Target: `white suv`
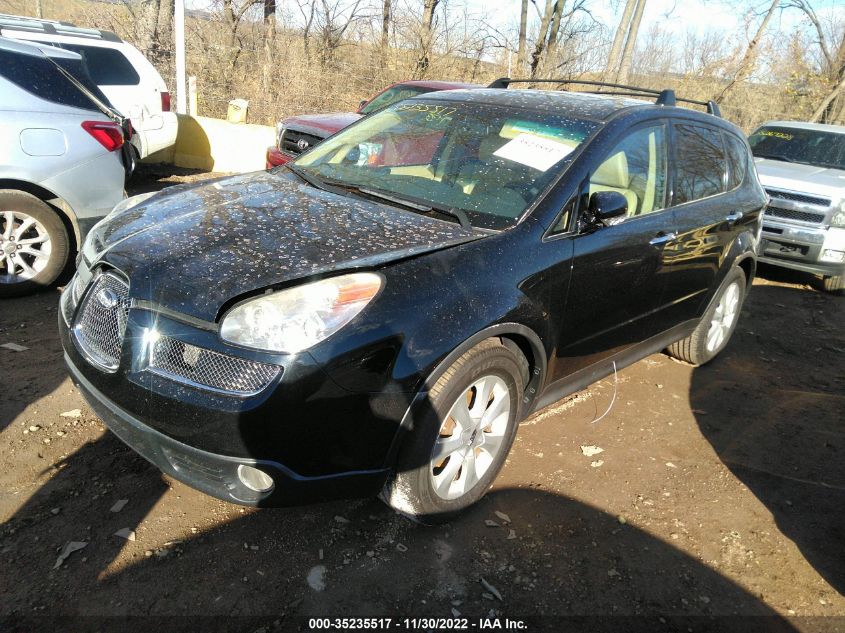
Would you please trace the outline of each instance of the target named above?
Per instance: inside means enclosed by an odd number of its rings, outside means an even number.
[[[170,112],[170,96],[165,83],[159,73],[140,51],[111,32],[80,27],[64,22],[0,14],[0,35],[13,39],[47,44],[79,53],[86,63],[89,74],[118,111],[129,118],[135,132],[131,141],[139,159],[171,146],[176,142],[177,120],[175,113]]]

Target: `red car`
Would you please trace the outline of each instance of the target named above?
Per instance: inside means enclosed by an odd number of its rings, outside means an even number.
[[[438,81],[414,80],[392,84],[369,100],[362,101],[357,111],[353,113],[333,113],[295,116],[286,118],[277,125],[277,145],[267,148],[266,167],[270,168],[287,163],[326,138],[366,116],[402,100],[424,93],[443,90],[466,89],[476,89],[486,87],[478,84]]]

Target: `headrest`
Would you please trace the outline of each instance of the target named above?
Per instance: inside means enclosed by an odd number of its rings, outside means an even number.
[[[628,189],[630,182],[626,155],[621,151],[610,157],[599,166],[594,173],[591,179],[592,183],[609,187],[624,189]]]
[[[493,154],[505,144],[510,141],[497,135],[493,135],[484,138],[479,144],[478,155],[480,161],[484,162],[488,162],[493,158]]]

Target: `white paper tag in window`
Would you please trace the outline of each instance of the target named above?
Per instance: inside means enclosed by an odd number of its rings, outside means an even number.
[[[576,148],[551,139],[528,133],[521,133],[494,152],[495,156],[516,162],[544,172],[572,152]]]

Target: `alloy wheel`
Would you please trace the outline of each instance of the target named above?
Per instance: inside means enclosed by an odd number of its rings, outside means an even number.
[[[711,353],[719,349],[729,335],[736,320],[740,302],[740,289],[738,283],[732,282],[724,291],[720,297],[708,330],[706,341],[706,350]]]
[[[0,284],[15,284],[30,280],[40,273],[48,264],[52,251],[52,240],[43,224],[24,212],[16,211],[0,211]]]
[[[510,392],[504,380],[496,375],[485,375],[474,381],[453,404],[442,423],[431,454],[430,475],[433,490],[438,497],[448,500],[457,499],[474,487],[495,462],[503,446],[510,416]]]

